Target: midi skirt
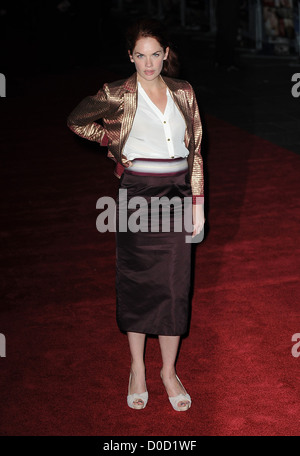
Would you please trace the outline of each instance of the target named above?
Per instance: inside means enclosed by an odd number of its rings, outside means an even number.
[[[137,159],[133,163],[150,163],[150,171],[141,171],[135,167],[126,168],[121,178],[119,192],[116,202],[116,313],[118,327],[122,331],[158,335],[178,336],[187,333],[190,314],[191,249],[192,220],[192,197],[189,174],[187,167],[182,171],[176,172],[167,169],[169,160],[156,161]],[[164,168],[159,172],[151,173],[151,166],[157,162],[163,162]]]

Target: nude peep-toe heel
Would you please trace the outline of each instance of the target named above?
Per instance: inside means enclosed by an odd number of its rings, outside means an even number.
[[[128,388],[127,403],[130,408],[137,409],[142,409],[146,407],[148,400],[148,391],[146,391],[142,393],[137,393],[129,394],[132,375],[130,371]],[[143,403],[134,403],[137,401],[141,401]]]
[[[172,406],[175,411],[184,411],[188,410],[191,406],[191,398],[189,394],[186,391],[180,380],[176,374],[175,374],[178,382],[182,388],[184,392],[184,394],[180,393],[179,395],[172,397],[168,396],[170,402]],[[181,406],[177,405],[181,402],[185,402],[185,405]],[[162,374],[162,370],[160,373],[162,381],[163,381]]]

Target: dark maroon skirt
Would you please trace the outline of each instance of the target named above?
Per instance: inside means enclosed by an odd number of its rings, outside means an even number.
[[[185,334],[188,329],[190,306],[189,296],[190,286],[191,256],[191,243],[186,242],[186,236],[191,236],[191,227],[185,228],[183,211],[192,218],[192,198],[189,175],[186,171],[178,175],[157,176],[149,175],[133,175],[126,169],[121,178],[119,195],[116,201],[116,289],[117,302],[116,313],[118,326],[122,331],[148,334],[176,336]],[[161,204],[158,210],[154,200],[165,196],[169,199],[176,197],[177,204],[165,212]],[[166,232],[170,218],[170,230]],[[181,229],[178,228],[182,219]]]

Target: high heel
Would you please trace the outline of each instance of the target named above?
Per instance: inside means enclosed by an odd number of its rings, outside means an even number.
[[[137,409],[142,409],[146,407],[148,400],[148,391],[146,390],[145,392],[141,393],[137,393],[129,394],[131,381],[132,375],[132,373],[130,372],[128,388],[127,403],[130,408]],[[140,401],[143,403],[136,403],[134,402]]]
[[[170,402],[174,410],[179,411],[184,411],[188,410],[191,406],[191,398],[189,394],[186,391],[180,380],[176,374],[175,375],[177,380],[184,392],[184,394],[180,393],[180,394],[174,397],[172,396],[173,397],[168,396]],[[185,405],[181,406],[177,405],[181,402],[185,402]],[[162,374],[161,370],[160,375],[163,382]]]

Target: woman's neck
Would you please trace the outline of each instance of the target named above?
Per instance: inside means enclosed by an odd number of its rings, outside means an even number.
[[[161,75],[157,76],[154,80],[150,81],[148,81],[142,78],[137,74],[137,80],[141,85],[144,90],[154,91],[163,89],[165,87],[165,83]]]

